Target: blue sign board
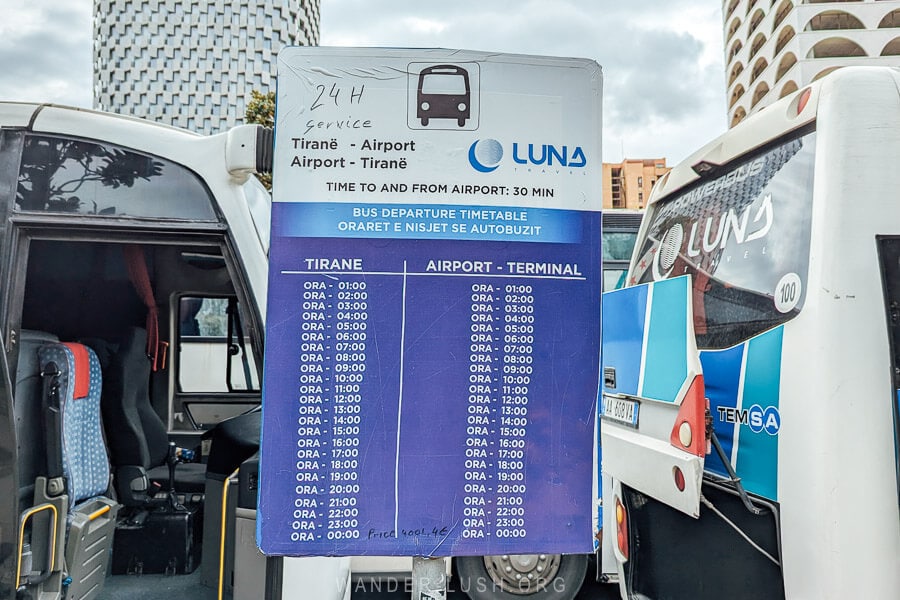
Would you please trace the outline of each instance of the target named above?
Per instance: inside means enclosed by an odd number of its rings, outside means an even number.
[[[594,420],[598,383],[600,326],[599,67],[591,61],[460,52],[291,48],[280,53],[275,179],[267,325],[258,536],[262,551],[276,555],[470,555],[592,552]]]

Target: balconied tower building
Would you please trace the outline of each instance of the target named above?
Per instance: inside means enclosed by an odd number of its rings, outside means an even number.
[[[900,0],[865,0],[845,1],[823,0],[723,0],[723,12],[728,122],[732,127],[750,114],[842,66],[886,64],[900,67]]]
[[[93,25],[93,66],[94,108],[141,117],[209,134],[218,132],[242,121],[251,90],[267,91],[275,89],[276,54],[283,45],[317,45],[319,38],[319,0],[94,0]]]

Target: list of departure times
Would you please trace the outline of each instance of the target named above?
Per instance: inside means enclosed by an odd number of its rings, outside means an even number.
[[[483,489],[470,489],[463,502],[472,508],[464,509],[463,537],[525,538],[527,534],[524,503],[527,489],[526,457],[526,435],[528,423],[529,386],[534,373],[534,341],[535,323],[533,285],[511,283],[503,285],[472,284],[472,326],[470,366],[475,393],[468,396],[467,419],[467,446],[474,449],[466,452],[466,480],[494,481]],[[496,313],[503,316],[498,333],[481,321],[480,315]],[[485,511],[480,509],[483,499],[479,492],[492,492],[496,503]],[[487,366],[493,364],[500,365],[496,371]]]
[[[368,310],[366,281],[324,281],[312,279],[303,282],[300,331],[301,347],[299,370],[300,391],[297,423],[298,431],[296,507],[291,536],[292,541],[320,539],[335,540],[359,538],[360,450],[360,434],[362,425],[361,392],[365,378]]]
[[[549,261],[534,244],[472,243],[465,253],[449,241],[394,241],[391,253],[375,240],[298,240],[298,250],[279,259],[278,285],[270,293],[270,306],[289,316],[267,330],[267,345],[279,348],[277,361],[267,359],[264,437],[277,436],[278,456],[267,456],[268,464],[277,463],[278,480],[265,482],[264,552],[294,555],[474,555],[492,553],[553,552],[571,548],[575,538],[590,552],[592,489],[590,455],[598,362],[599,303],[591,253],[572,245]],[[272,417],[272,400],[294,407]]]

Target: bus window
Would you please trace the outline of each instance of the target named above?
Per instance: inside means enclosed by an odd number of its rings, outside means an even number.
[[[224,420],[241,414],[258,405],[260,385],[256,358],[252,349],[252,341],[242,325],[248,319],[235,297],[215,297],[186,295],[179,298],[177,304],[177,387],[172,402],[171,418],[175,429],[204,430]]]
[[[620,288],[625,284],[628,267],[634,248],[643,213],[638,211],[612,209],[603,211],[602,218],[602,291],[604,292]]]
[[[444,71],[432,71],[422,75],[422,95],[461,95],[467,93],[467,88],[465,74],[454,68],[449,68]]]
[[[602,256],[603,260],[626,261],[630,260],[637,235],[637,230],[630,232],[613,231],[615,232],[604,232],[602,238]],[[636,225],[639,225],[640,219]]]
[[[726,348],[793,318],[803,306],[809,250],[815,132],[801,137],[778,143],[765,152],[733,165],[725,172],[651,208],[648,232],[642,243],[634,279],[641,283],[688,274],[693,275],[694,295],[694,327],[699,348]]]
[[[154,217],[206,221],[215,221],[216,217],[209,194],[198,178],[188,170],[167,160],[139,153],[110,144],[41,135],[26,135],[16,193],[16,210],[110,216]]]
[[[240,311],[234,298],[223,298],[182,296],[179,303],[179,390],[188,393],[214,393],[259,391],[259,383],[253,353],[249,351],[250,343],[249,337],[238,335],[243,333]]]

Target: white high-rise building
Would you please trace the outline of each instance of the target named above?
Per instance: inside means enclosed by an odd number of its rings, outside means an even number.
[[[275,89],[276,52],[284,45],[317,45],[319,38],[319,0],[94,0],[94,108],[142,117],[208,134],[218,132],[242,121],[251,90],[266,92]]]
[[[845,1],[823,0],[723,0],[723,13],[728,122],[732,127],[749,115],[841,66],[884,64],[900,66],[900,0],[865,0]]]

